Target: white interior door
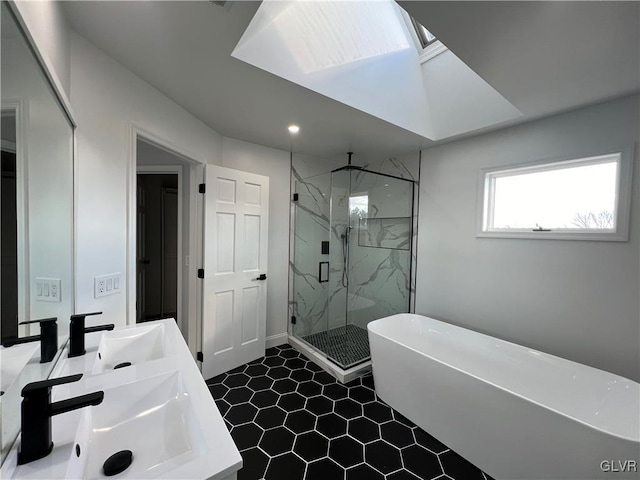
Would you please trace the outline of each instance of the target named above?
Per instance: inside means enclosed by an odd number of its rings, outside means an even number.
[[[204,205],[204,262],[202,347],[203,355],[202,372],[205,380],[262,356],[265,352],[268,225],[269,177],[207,164],[205,171],[206,191]]]

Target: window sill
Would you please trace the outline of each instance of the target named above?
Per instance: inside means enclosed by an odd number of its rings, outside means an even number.
[[[476,234],[476,238],[491,238],[514,239],[557,240],[586,241],[603,241],[628,242],[628,232],[587,232],[545,231],[536,232],[532,231],[481,231]]]

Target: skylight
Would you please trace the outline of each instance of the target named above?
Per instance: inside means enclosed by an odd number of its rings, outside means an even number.
[[[279,2],[264,2],[264,6],[274,12],[271,19],[303,72],[309,73],[407,49],[410,45],[395,11],[393,2],[338,2],[326,1],[287,1],[285,7]]]
[[[415,30],[423,48],[427,47],[437,40],[434,34],[431,33],[428,29],[418,22],[412,17],[411,19]]]

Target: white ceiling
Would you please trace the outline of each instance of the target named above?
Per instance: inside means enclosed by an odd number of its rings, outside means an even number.
[[[297,123],[302,127],[293,144],[293,151],[334,157],[350,150],[361,154],[397,155],[433,145],[432,141],[230,57],[231,53],[254,15],[260,2],[228,2],[224,8],[205,1],[111,2],[93,1],[89,2],[65,2],[64,8],[72,28],[218,132],[226,136],[285,150],[292,148],[286,125]],[[637,2],[413,2],[400,3],[434,33],[463,61],[523,112],[519,122],[637,91],[640,86],[638,11],[640,6]]]

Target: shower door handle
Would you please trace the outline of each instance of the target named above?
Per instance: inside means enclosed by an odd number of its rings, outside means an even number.
[[[253,280],[263,281],[267,279],[267,275],[265,274],[261,274],[256,278]]]

